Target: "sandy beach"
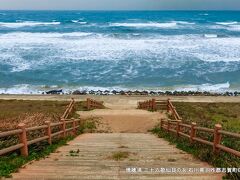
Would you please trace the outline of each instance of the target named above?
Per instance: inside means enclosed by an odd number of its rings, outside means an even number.
[[[0,95],[0,99],[9,100],[13,99],[24,100],[51,100],[66,101],[71,99],[69,98],[73,98],[77,101],[83,101],[87,99],[85,98],[90,98],[94,99],[98,101],[104,101],[105,106],[108,107],[110,106],[113,109],[126,109],[136,107],[137,103],[140,101],[148,100],[152,98],[163,100],[169,98],[173,101],[178,102],[206,102],[213,103],[224,102],[228,102],[239,103],[240,101],[240,96],[233,97],[229,96],[135,96],[113,95],[103,96],[93,95]]]

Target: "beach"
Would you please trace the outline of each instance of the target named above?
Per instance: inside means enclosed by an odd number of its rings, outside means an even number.
[[[169,98],[173,101],[180,102],[207,102],[211,103],[226,102],[232,102],[239,103],[240,101],[240,96],[233,97],[231,96],[137,96],[115,95],[107,95],[109,96],[104,95],[100,96],[96,95],[0,95],[0,99],[7,100],[15,99],[20,100],[47,100],[68,101],[72,98],[73,98],[77,101],[84,101],[88,98],[92,98],[98,101],[102,101],[106,104],[123,106],[136,106],[138,101],[142,101],[151,99],[153,98],[161,100],[165,100]]]

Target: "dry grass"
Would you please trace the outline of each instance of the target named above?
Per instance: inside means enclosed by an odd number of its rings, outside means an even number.
[[[60,116],[64,113],[66,107],[69,103],[69,101],[46,101],[26,100],[0,100],[0,107],[1,111],[0,116],[0,131],[7,131],[5,130],[15,129],[19,123],[25,123],[28,127],[38,125],[45,124],[43,123],[47,120],[54,122],[59,121]],[[77,102],[76,105],[77,109],[82,109],[83,107],[82,102]],[[75,116],[75,114],[72,115]]]

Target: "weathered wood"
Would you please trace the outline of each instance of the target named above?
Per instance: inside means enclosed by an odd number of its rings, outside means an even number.
[[[194,141],[194,139],[196,135],[196,131],[195,126],[196,128],[196,123],[192,122],[191,127],[190,138],[190,142],[193,143]]]
[[[51,146],[52,143],[52,139],[51,130],[51,122],[49,121],[45,121],[45,123],[47,126],[46,134],[48,137],[48,142]]]
[[[18,130],[14,130],[3,132],[0,133],[0,138],[7,137],[7,136],[16,135],[22,133],[22,130],[20,129],[16,129]]]
[[[0,151],[0,156],[10,152],[14,151],[23,147],[24,146],[21,142],[21,144],[14,145],[7,148],[5,148],[1,150]]]
[[[26,125],[24,123],[20,123],[18,126],[18,129],[19,127],[22,131],[19,136],[19,141],[22,145],[23,143],[23,145],[20,150],[21,151],[21,155],[26,157],[27,155],[28,157],[28,149],[27,136]]]
[[[220,129],[221,131],[222,127],[220,124],[216,124],[214,130],[214,135],[213,150],[214,153],[219,153],[219,151],[220,149],[216,146],[220,145],[221,141],[221,134],[219,132]]]

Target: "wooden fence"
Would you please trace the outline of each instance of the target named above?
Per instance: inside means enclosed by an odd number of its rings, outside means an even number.
[[[87,110],[98,109],[104,108],[103,102],[98,101],[88,98],[87,99]]]
[[[72,112],[74,109],[75,102],[73,97],[71,100],[71,101],[67,107],[64,113],[61,117],[61,119],[63,119],[68,118],[68,117]]]
[[[46,121],[44,125],[32,127],[27,128],[25,124],[21,122],[18,126],[18,129],[9,131],[3,132],[0,133],[0,138],[6,138],[17,135],[19,139],[19,143],[3,149],[0,149],[0,156],[13,151],[20,149],[21,155],[24,156],[28,156],[28,146],[29,146],[36,143],[47,140],[49,144],[52,144],[52,139],[60,136],[62,138],[66,137],[67,133],[71,133],[72,135],[76,135],[77,131],[80,126],[80,119],[66,119],[72,111],[74,107],[74,100],[73,98],[64,113],[60,121],[61,122],[53,123],[49,122],[51,121]],[[32,132],[35,131],[40,131],[38,130],[42,130],[46,133],[40,137],[34,139],[28,140],[27,135]],[[57,129],[55,128],[58,127],[56,132],[52,132],[53,129]]]
[[[139,102],[138,105],[138,109],[152,110],[153,111],[157,110],[156,104],[156,100],[154,99],[150,99],[152,100],[148,100],[143,102]]]
[[[168,114],[170,112],[173,116],[175,120],[182,120],[182,119],[176,110],[176,109],[170,100],[171,99],[167,99],[167,108]]]
[[[186,124],[182,123],[182,119],[181,118],[178,114],[175,107],[173,105],[169,99],[168,100],[168,111],[172,113],[175,119],[176,120],[161,120],[161,122],[160,127],[168,132],[172,132],[176,134],[178,138],[179,137],[182,136],[188,138],[191,143],[195,143],[196,142],[212,146],[213,150],[213,152],[217,154],[221,150],[234,155],[238,157],[240,157],[240,152],[231,148],[225,146],[221,144],[222,136],[226,136],[230,137],[239,138],[240,140],[240,134],[236,133],[234,133],[222,130],[222,126],[220,124],[216,124],[214,129],[207,128],[203,127],[199,127],[196,123]],[[199,137],[197,137],[197,132],[204,132],[213,135],[213,140],[212,142],[205,139],[203,139]]]
[[[59,137],[57,136],[62,135],[63,138],[67,136],[65,135],[70,132],[74,135],[77,133],[77,130],[80,126],[80,119],[73,119],[69,120],[62,120],[61,122],[55,123],[50,123],[52,122],[46,120],[45,125],[26,128],[26,126],[23,122],[18,125],[18,129],[10,131],[8,131],[0,133],[0,138],[9,137],[9,136],[18,135],[19,139],[19,144],[14,145],[0,150],[0,155],[3,155],[10,152],[20,149],[22,157],[23,156],[28,156],[28,146],[42,141],[47,140],[49,144],[52,144],[52,138]],[[37,131],[38,130],[45,130],[45,135],[32,140],[28,140],[27,138],[27,134],[33,131]],[[52,133],[52,128],[57,127],[55,126],[60,126],[60,130],[56,132]],[[70,128],[66,128],[68,124],[72,124]]]

